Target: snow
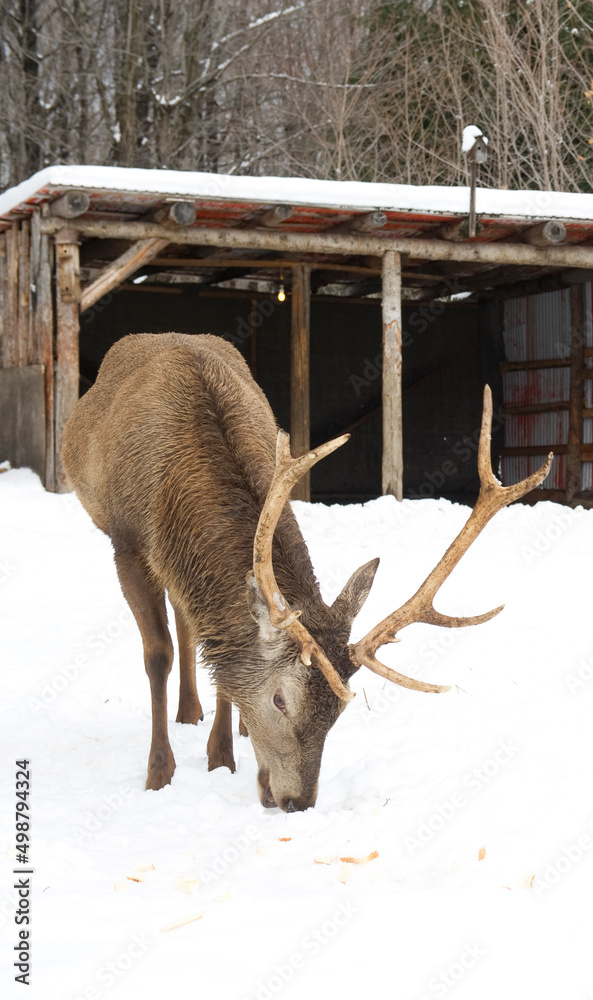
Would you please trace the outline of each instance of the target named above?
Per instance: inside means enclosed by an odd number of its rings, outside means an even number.
[[[488,139],[476,125],[469,125],[464,128],[462,136],[462,153],[468,153],[473,148],[475,141],[478,137],[482,137],[485,143],[488,144]]]
[[[593,725],[593,642],[591,630],[590,568],[593,560],[593,512],[546,503],[506,508],[490,523],[436,598],[444,613],[475,614],[506,602],[505,611],[483,626],[454,630],[413,625],[381,657],[403,673],[454,687],[443,696],[405,691],[364,670],[354,676],[355,697],[327,738],[316,809],[294,814],[262,809],[257,798],[255,758],[234,717],[236,771],[207,771],[206,747],[215,698],[203,668],[197,675],[206,720],[195,727],[169,722],[177,769],[171,785],[156,793],[143,790],[150,734],[150,705],[139,636],[117,585],[109,540],[95,529],[74,495],[47,495],[32,472],[16,468],[0,474],[1,715],[0,850],[2,865],[0,920],[3,998],[23,995],[12,966],[15,943],[15,760],[27,757],[31,773],[31,999],[36,1000],[156,1000],[168,996],[245,1000],[387,997],[410,1000],[441,996],[485,999],[591,997],[589,903],[593,886]],[[378,554],[382,559],[374,588],[352,631],[355,640],[413,593],[467,518],[468,509],[439,499],[397,502],[389,497],[350,507],[294,504],[327,600],[332,600],[355,567]],[[176,668],[169,684],[169,717],[175,718]],[[368,859],[357,865],[340,858]]]
[[[371,212],[377,210],[442,215],[467,215],[469,187],[423,186],[395,184],[321,180],[306,178],[244,176],[135,168],[69,165],[48,167],[0,195],[0,217],[16,209],[41,192],[53,188],[89,189],[94,191],[140,193],[162,197],[267,204],[285,204]],[[481,216],[511,219],[539,219],[593,220],[593,194],[530,190],[516,191],[477,188],[476,209]]]

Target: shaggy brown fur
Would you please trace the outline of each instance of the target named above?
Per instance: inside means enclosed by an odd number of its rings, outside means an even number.
[[[64,436],[63,461],[76,492],[97,526],[112,538],[120,583],[141,631],[153,705],[153,732],[147,788],[160,788],[171,780],[175,765],[167,736],[166,681],[172,663],[172,645],[167,625],[164,596],[167,591],[175,611],[180,650],[181,689],[177,721],[196,723],[202,714],[195,684],[195,649],[200,644],[218,689],[217,714],[208,746],[209,768],[225,765],[234,770],[230,716],[231,701],[239,706],[259,759],[259,793],[264,804],[299,810],[314,804],[322,750],[326,734],[343,707],[317,668],[303,666],[293,641],[273,627],[253,579],[246,580],[252,566],[253,537],[273,473],[277,428],[271,409],[239,353],[220,337],[165,334],[127,336],[115,344],[105,357],[95,384],[76,406]],[[368,593],[378,561],[362,566],[330,609],[322,600],[304,540],[290,509],[283,511],[274,538],[273,560],[279,587],[346,682],[354,670],[346,650],[351,623]]]

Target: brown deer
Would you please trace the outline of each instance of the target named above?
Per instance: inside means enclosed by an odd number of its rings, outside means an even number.
[[[258,764],[259,797],[263,805],[294,812],[315,805],[324,738],[352,696],[347,681],[363,665],[396,683],[419,691],[438,692],[449,689],[405,677],[377,661],[376,651],[412,621],[453,627],[483,623],[503,609],[470,618],[447,617],[432,608],[435,593],[494,512],[537,486],[547,474],[551,460],[518,485],[503,488],[493,476],[490,463],[491,396],[486,387],[479,452],[480,496],[466,525],[416,594],[356,644],[348,644],[351,626],[369,593],[379,560],[372,560],[355,572],[329,608],[322,599],[305,543],[287,501],[293,486],[312,465],[346,441],[344,436],[298,458],[291,458],[288,435],[278,431],[270,406],[237,350],[219,337],[172,334],[124,336],[106,355],[94,386],[78,401],[66,429],[63,462],[79,498],[97,526],[112,538],[119,581],[141,632],[152,701],[152,736],[146,788],[159,789],[171,781],[176,766],[168,738],[166,687],[174,656],[165,607],[166,591],[174,608],[180,655],[179,722],[195,724],[203,717],[195,679],[196,647],[200,646],[217,688],[216,714],[207,747],[209,770],[225,765],[234,771],[230,705],[235,702],[252,741]]]

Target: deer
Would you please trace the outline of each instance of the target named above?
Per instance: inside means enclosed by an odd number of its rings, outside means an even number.
[[[539,485],[548,473],[553,456],[520,483],[503,487],[493,475],[490,456],[492,397],[486,385],[478,453],[480,494],[467,523],[416,593],[357,642],[349,643],[352,625],[368,596],[380,561],[376,557],[355,571],[329,607],[323,600],[303,536],[288,501],[294,485],[311,467],[348,441],[347,434],[294,458],[288,434],[278,429],[273,412],[240,353],[220,336],[171,334],[130,334],[117,341],[105,355],[95,383],[76,403],[65,430],[61,457],[70,482],[95,525],[111,538],[120,586],[140,631],[151,696],[152,730],[146,788],[157,791],[171,782],[175,768],[167,721],[167,681],[175,654],[167,619],[166,594],[173,609],[178,640],[180,681],[177,722],[196,725],[204,718],[196,684],[196,652],[199,647],[216,687],[216,711],[207,743],[208,771],[224,766],[235,772],[231,706],[239,707],[241,734],[250,736],[257,763],[257,786],[261,806],[291,812],[315,806],[322,755],[327,734],[354,695],[348,683],[361,666],[400,686],[423,693],[443,693],[450,687],[407,677],[376,659],[381,646],[399,641],[398,632],[415,621],[452,628],[487,623],[503,606],[474,617],[452,617],[436,611],[432,603],[442,584],[494,513]]]

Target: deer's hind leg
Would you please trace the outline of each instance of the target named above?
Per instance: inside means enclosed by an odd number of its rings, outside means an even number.
[[[196,724],[203,719],[203,712],[196,687],[196,645],[191,640],[189,631],[182,613],[179,608],[174,606],[179,651],[180,667],[180,686],[178,711],[176,721],[180,723]]]
[[[175,761],[168,738],[167,719],[167,681],[173,661],[173,647],[168,627],[164,591],[156,583],[139,555],[129,551],[115,552],[115,562],[122,590],[138,625],[143,642],[145,667],[150,683],[152,707],[152,734],[146,789],[157,790],[170,783],[175,769]]]

